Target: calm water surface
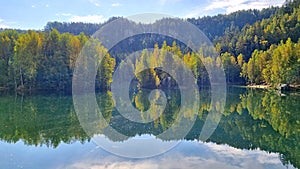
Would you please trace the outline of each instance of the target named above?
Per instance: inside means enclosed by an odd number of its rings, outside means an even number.
[[[296,93],[282,94],[275,92],[256,90],[249,90],[238,88],[229,88],[224,112],[218,127],[210,138],[204,142],[198,139],[206,117],[211,108],[209,91],[201,90],[201,100],[199,112],[195,114],[186,112],[184,118],[195,120],[194,126],[184,138],[175,136],[170,140],[163,140],[165,144],[180,140],[180,143],[169,151],[161,155],[150,158],[140,159],[133,159],[120,157],[104,150],[98,145],[93,142],[91,137],[87,135],[81,126],[76,113],[73,107],[72,96],[60,94],[45,94],[19,95],[2,93],[0,97],[0,168],[6,169],[25,168],[31,169],[52,168],[135,168],[191,168],[200,169],[209,168],[213,169],[256,168],[300,168],[300,95]],[[97,95],[98,104],[103,116],[110,126],[128,137],[120,138],[103,132],[108,126],[102,126],[102,130],[95,131],[94,135],[103,135],[107,139],[113,142],[120,143],[143,137],[154,137],[170,128],[175,116],[179,109],[177,91],[168,91],[168,109],[161,114],[154,113],[146,114],[141,113],[141,119],[152,122],[143,125],[129,122],[114,109],[111,93],[102,93]],[[149,91],[138,91],[130,96],[134,107],[142,111],[149,109],[149,104],[146,99],[149,95]],[[156,147],[148,147],[153,150]]]

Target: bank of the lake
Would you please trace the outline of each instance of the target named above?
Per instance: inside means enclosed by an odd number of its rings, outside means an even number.
[[[276,90],[280,90],[280,87],[273,87],[270,85],[263,84],[261,85],[248,85],[243,87],[257,89],[274,90],[274,89]],[[287,86],[287,89],[284,89],[284,91],[300,91],[300,86],[299,84],[289,85],[284,84],[282,85]]]

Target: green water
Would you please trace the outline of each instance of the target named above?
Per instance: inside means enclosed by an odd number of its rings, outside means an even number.
[[[204,142],[199,139],[202,127],[208,114],[212,107],[209,90],[200,90],[199,112],[184,112],[184,118],[195,122],[192,128],[184,137],[175,135],[163,142],[182,141],[179,145],[162,155],[144,159],[129,159],[116,156],[104,150],[98,145],[92,142],[91,133],[86,134],[73,107],[72,96],[61,94],[27,94],[23,95],[2,93],[0,97],[0,168],[90,168],[94,167],[103,168],[133,167],[164,168],[221,168],[271,168],[300,168],[300,94],[294,93],[281,94],[275,91],[251,90],[239,88],[228,88],[227,99],[220,123],[209,139]],[[100,130],[95,130],[93,134],[104,134],[107,139],[113,142],[121,142],[142,136],[150,136],[154,137],[170,128],[180,109],[180,91],[166,91],[169,99],[166,109],[162,114],[153,111],[147,114],[141,113],[141,119],[148,123],[138,123],[132,122],[124,117],[115,109],[111,93],[105,93],[97,94],[98,105],[108,125],[127,137],[120,138],[105,132],[107,126],[103,125]],[[144,112],[150,108],[147,98],[150,92],[146,90],[129,95],[134,107],[140,111]]]

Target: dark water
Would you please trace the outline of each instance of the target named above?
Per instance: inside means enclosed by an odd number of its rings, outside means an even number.
[[[35,94],[29,95],[1,94],[0,99],[0,168],[6,169],[23,168],[33,169],[46,168],[181,168],[193,168],[197,169],[206,168],[231,168],[300,168],[300,95],[296,93],[280,94],[274,91],[250,90],[239,88],[229,88],[224,112],[217,128],[208,140],[202,141],[199,137],[206,118],[211,108],[210,95],[208,90],[201,90],[200,95],[199,112],[194,113],[187,111],[184,115],[184,119],[195,121],[193,126],[184,137],[174,134],[169,138],[162,138],[156,137],[170,128],[173,124],[180,109],[180,100],[177,96],[179,91],[166,91],[168,100],[166,110],[159,114],[159,106],[148,113],[140,113],[141,119],[147,123],[132,122],[122,116],[115,108],[111,93],[103,93],[97,95],[98,104],[102,114],[108,124],[101,126],[101,130],[95,130],[87,135],[81,124],[73,105],[72,96],[60,94]],[[165,153],[150,158],[138,159],[126,158],[115,155],[101,148],[102,146],[91,140],[93,135],[101,135],[112,143],[125,143],[137,138],[151,138],[160,140],[159,144],[171,144],[175,142],[181,142]],[[149,91],[139,91],[130,95],[133,106],[140,111],[145,112],[151,107],[148,101]],[[108,130],[108,125],[126,137],[118,137]],[[126,151],[140,152],[134,148],[127,147]],[[150,146],[144,148],[151,150],[157,148]]]

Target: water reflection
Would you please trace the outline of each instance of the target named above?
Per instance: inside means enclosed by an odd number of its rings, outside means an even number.
[[[61,142],[68,143],[79,140],[82,142],[89,141],[89,139],[80,126],[80,125],[75,112],[72,106],[72,98],[68,96],[50,95],[21,96],[20,96],[21,95],[5,95],[0,98],[0,139],[10,143],[15,143],[20,140],[23,140],[26,145],[45,145],[56,148]]]
[[[257,150],[252,151],[246,150],[242,150],[228,146],[224,145],[220,145],[213,143],[205,143],[205,144],[194,141],[192,142],[184,142],[170,151],[170,152],[154,158],[142,159],[137,160],[129,159],[119,158],[115,156],[104,156],[97,151],[88,155],[86,158],[75,161],[64,167],[67,168],[103,168],[110,169],[121,168],[148,169],[171,168],[180,168],[201,169],[205,169],[209,168],[216,169],[222,168],[227,169],[251,169],[256,168],[260,169],[265,168],[269,168],[276,169],[285,168],[281,163],[279,159],[277,154],[264,152]],[[288,165],[289,168],[294,168],[290,165]],[[101,160],[98,158],[101,157]]]
[[[299,103],[300,99],[299,94],[291,94],[281,95],[277,93],[258,90],[247,90],[240,88],[230,88],[228,94],[224,113],[218,127],[211,137],[204,144],[199,138],[201,130],[208,113],[213,108],[210,104],[210,92],[201,89],[201,100],[198,115],[188,111],[184,112],[184,120],[195,120],[194,126],[184,138],[174,133],[173,138],[167,141],[186,140],[173,150],[186,161],[186,165],[203,166],[217,168],[218,165],[230,168],[248,168],[256,161],[259,168],[274,168],[290,164],[300,169],[300,107]],[[59,149],[59,145],[68,146],[82,144],[91,146],[90,138],[81,127],[74,109],[71,96],[52,94],[27,96],[3,94],[0,98],[0,138],[2,142],[0,148],[7,147],[20,146],[20,140],[26,145],[42,146]],[[178,99],[177,94],[170,91],[166,94],[168,110],[159,116],[155,111],[148,114],[143,113],[151,107],[145,98],[149,97],[149,91],[139,91],[131,96],[132,103],[141,113],[141,118],[149,123],[144,124],[130,123],[115,110],[111,93],[104,93],[97,95],[98,104],[107,124],[127,136],[123,138],[108,134],[104,137],[116,142],[121,142],[137,136],[150,135],[154,137],[166,130],[171,126],[178,109]],[[127,165],[139,168],[140,163],[144,165],[152,165],[154,169],[160,163],[147,160],[130,163],[120,159],[108,161],[108,166]],[[156,158],[162,163],[173,158],[178,159],[175,155],[168,153]],[[95,130],[93,134],[106,134],[107,126],[101,126],[102,130]],[[85,161],[69,162],[73,165],[91,165]],[[86,157],[87,159],[97,161],[97,155],[93,158]],[[175,162],[173,167],[181,166]],[[278,164],[278,158],[282,164]],[[185,148],[185,152],[180,151]]]

